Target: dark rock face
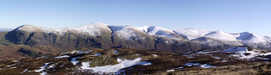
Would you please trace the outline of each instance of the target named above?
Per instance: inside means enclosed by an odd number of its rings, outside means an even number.
[[[14,30],[6,34],[6,39],[16,44],[24,44],[32,46],[52,46],[58,48],[69,49],[86,48],[110,48],[112,44],[111,39],[111,33],[109,32],[103,32],[103,35],[101,36],[92,36],[80,34],[72,33],[73,32],[68,32],[64,34],[59,35],[59,34],[52,33],[38,32],[31,32],[16,30]]]
[[[37,52],[36,52],[23,48],[22,48],[17,51],[23,55],[26,55],[32,57],[39,57],[41,54]]]
[[[25,43],[27,38],[28,38],[31,33],[27,32],[13,30],[13,31],[7,33],[5,37],[5,38],[11,42],[15,43],[16,44],[24,44]]]
[[[179,42],[179,41],[166,38],[162,37],[157,37],[155,41],[155,49],[164,50],[175,50],[176,47]]]
[[[170,39],[162,37],[157,37],[156,41],[155,42],[155,48],[158,50],[164,50],[168,51],[169,50],[175,52],[181,53],[193,51],[202,50],[201,44],[192,42],[189,40],[183,39],[179,40],[181,39],[178,40],[174,39]]]

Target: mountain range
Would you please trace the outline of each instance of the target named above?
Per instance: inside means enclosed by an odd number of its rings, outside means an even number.
[[[53,28],[44,28],[36,26],[30,25],[23,25],[13,30],[8,32],[5,36],[6,40],[7,40],[16,44],[22,44],[32,46],[45,46],[58,48],[65,49],[69,49],[92,48],[126,48],[137,49],[160,50],[168,50],[172,51],[181,52],[195,50],[206,50],[206,49],[210,50],[225,49],[237,46],[245,46],[249,47],[262,49],[267,50],[271,48],[271,38],[267,36],[263,36],[248,32],[236,33],[228,33],[221,31],[211,31],[195,29],[182,29],[177,31],[157,26],[147,26],[139,27],[127,25],[123,26],[110,25],[99,23],[101,24],[92,24],[79,27]]]

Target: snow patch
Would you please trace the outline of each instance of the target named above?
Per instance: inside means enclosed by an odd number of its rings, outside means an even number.
[[[195,66],[200,66],[200,63],[186,63],[184,66],[190,67]]]
[[[167,70],[167,72],[174,72],[176,70],[173,69],[169,69],[171,70]]]
[[[40,72],[40,75],[47,75],[46,68],[48,67],[49,63],[45,63],[44,65],[40,67],[40,69],[34,71],[36,72]]]
[[[166,71],[168,72],[174,72],[176,70],[180,70],[185,68],[183,67],[177,67],[179,68],[175,68],[168,70]]]
[[[81,68],[81,69],[85,69],[92,70],[96,73],[114,73],[118,72],[122,69],[136,65],[151,65],[151,63],[147,62],[141,62],[142,59],[141,58],[137,58],[133,60],[128,60],[124,59],[126,60],[117,59],[117,60],[119,63],[120,64],[110,65],[102,66],[90,67],[89,62],[83,62]]]
[[[191,67],[195,67],[208,68],[214,68],[216,67],[208,64],[193,63],[187,63],[183,66]]]
[[[184,35],[185,36],[190,40],[196,39],[202,37],[206,34],[210,32],[206,30],[195,29],[189,28],[185,28],[187,29],[181,29],[177,30],[178,34]]]
[[[72,54],[80,54],[78,55],[83,54],[87,54],[92,52],[94,50],[75,50],[70,53]]]
[[[208,64],[204,64],[199,67],[204,68],[214,68],[216,67]]]
[[[65,58],[69,58],[71,56],[65,55],[61,56],[54,57],[58,59]]]
[[[266,52],[268,53],[263,52],[260,50],[258,50],[254,49],[249,51],[246,47],[236,47],[234,48],[230,48],[223,51],[226,53],[234,53],[230,55],[234,57],[236,57],[240,59],[250,59],[260,56],[267,56],[271,54],[271,52]]]
[[[152,54],[152,56],[156,58],[157,57],[159,56],[156,54]]]
[[[74,65],[76,65],[80,62],[76,59],[79,57],[75,57],[71,58],[70,62]]]
[[[90,62],[82,62],[81,65],[81,69],[90,69]]]
[[[152,65],[152,63],[144,61],[142,62],[140,62],[136,65],[140,65],[147,66]]]

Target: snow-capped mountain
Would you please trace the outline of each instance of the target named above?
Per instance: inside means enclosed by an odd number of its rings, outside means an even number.
[[[157,26],[149,26],[147,29],[146,33],[150,35],[156,36],[159,37],[165,37],[171,39],[178,40],[182,40],[187,37],[184,36],[179,34],[174,30],[172,30],[170,29]]]
[[[181,29],[177,30],[177,33],[181,35],[185,36],[190,40],[196,39],[202,37],[210,32],[210,31],[198,29],[188,28],[184,29]]]
[[[214,31],[209,33],[203,36],[206,37],[218,40],[225,41],[237,41],[236,37],[228,33],[226,33],[222,31]]]
[[[239,33],[239,36],[236,38],[244,43],[265,43],[270,42],[270,38],[267,36],[263,36],[251,33],[247,32],[242,32],[244,33]]]
[[[164,36],[173,34],[177,34],[173,31],[175,30],[171,30],[169,29],[156,26],[150,26],[149,28],[148,26],[147,32],[148,34],[153,35],[159,35]]]
[[[109,27],[113,33],[112,32],[113,35],[118,37],[122,39],[127,39],[128,40],[133,38],[136,39],[144,39],[144,37],[140,35],[145,35],[145,33],[140,29],[136,27],[132,26],[109,26]]]
[[[112,31],[108,28],[107,24],[99,23],[95,24],[91,24],[78,27],[72,27],[56,28],[49,28],[39,27],[31,25],[23,25],[17,28],[16,30],[18,30],[30,32],[43,32],[50,33],[63,34],[69,32],[75,33],[86,34],[94,36],[101,35],[101,32],[108,31]]]
[[[31,25],[23,25],[19,27],[15,29],[15,30],[19,31],[18,30],[22,31],[31,32],[43,32],[45,30],[40,27],[33,26]]]
[[[102,35],[102,32],[106,31],[110,31],[110,32],[112,31],[108,28],[107,24],[99,23],[95,24],[91,24],[83,26],[76,28],[77,27],[73,28],[69,28],[56,30],[51,30],[54,31],[55,31],[59,33],[72,32],[80,33],[87,34],[94,36]]]
[[[148,49],[157,48],[161,46],[166,46],[166,44],[174,45],[173,47],[186,47],[194,44],[187,44],[187,40],[189,42],[199,43],[199,44],[204,46],[219,47],[223,48],[226,44],[227,47],[234,46],[243,46],[241,45],[249,46],[257,48],[271,48],[271,41],[270,37],[264,36],[259,35],[247,32],[239,33],[228,33],[221,31],[211,31],[196,29],[180,29],[177,31],[157,26],[146,26],[140,27],[132,26],[128,25],[124,26],[109,25],[101,23],[96,24],[92,24],[79,27],[56,28],[44,28],[31,25],[24,25],[17,28],[9,33],[8,35],[12,37],[12,38],[17,37],[22,37],[15,39],[8,39],[14,41],[21,41],[21,43],[29,42],[33,42],[33,39],[36,39],[36,41],[41,41],[40,39],[46,40],[49,39],[54,43],[57,39],[62,40],[61,39],[54,37],[60,35],[61,38],[73,42],[78,42],[75,46],[82,41],[89,41],[83,43],[93,42],[95,45],[104,44],[105,40],[107,40],[114,44],[118,44],[112,46],[122,47],[126,47],[130,48],[134,46],[136,48],[143,48],[148,47]],[[25,36],[18,36],[22,34],[22,32]],[[80,34],[88,35],[88,36],[83,36]],[[23,33],[28,31],[29,33]],[[45,34],[41,34],[42,31]],[[93,39],[87,37],[90,36]],[[78,41],[72,41],[76,39]],[[128,44],[130,46],[124,46]],[[135,46],[139,44],[141,46]],[[39,34],[36,33],[39,32]],[[109,44],[111,43],[106,43]]]
[[[266,36],[259,35],[254,33],[245,32],[239,33],[228,33],[221,31],[210,31],[195,29],[183,29],[178,31],[179,34],[184,35],[190,40],[200,40],[202,44],[203,43],[215,43],[213,40],[222,41],[222,43],[228,44],[239,45],[243,45],[241,44],[255,48],[270,48],[271,46],[271,41],[270,37]],[[213,39],[211,42],[211,40],[207,40],[208,38]],[[211,44],[213,45],[215,44]]]
[[[75,33],[86,34],[94,36],[101,35],[100,31],[101,32],[104,31],[108,31],[116,33],[116,36],[123,37],[121,38],[129,39],[131,37],[137,37],[136,33],[147,34],[151,36],[171,37],[176,37],[177,33],[173,30],[168,29],[166,28],[155,26],[145,26],[141,27],[131,26],[129,25],[123,26],[109,25],[101,23],[97,23],[99,24],[92,24],[86,25],[79,27],[73,27],[55,28],[44,28],[31,25],[23,25],[17,28],[16,30],[18,30],[30,32],[43,32],[52,33],[63,34],[69,32]]]
[[[172,30],[165,28],[157,26],[146,26],[140,27],[132,26],[126,25],[128,26],[110,26],[108,27],[112,29],[110,30],[114,33],[113,34],[115,33],[117,36],[122,37],[126,39],[128,39],[132,37],[136,37],[140,36],[135,34],[142,34],[150,36],[164,37],[172,39],[183,39],[183,37],[178,34],[173,30]]]

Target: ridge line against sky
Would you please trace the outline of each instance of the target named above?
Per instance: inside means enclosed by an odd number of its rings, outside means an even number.
[[[155,25],[175,30],[185,28],[192,28],[210,30],[221,30],[227,32],[250,32],[267,35],[271,35],[271,32],[269,28],[271,28],[271,13],[271,1],[269,0],[0,0],[0,28],[12,28],[17,27],[24,24],[30,24],[40,26],[51,26],[55,27],[68,26],[75,26],[89,24],[93,22],[101,22],[112,25],[134,25],[141,26],[148,25],[146,26]]]

